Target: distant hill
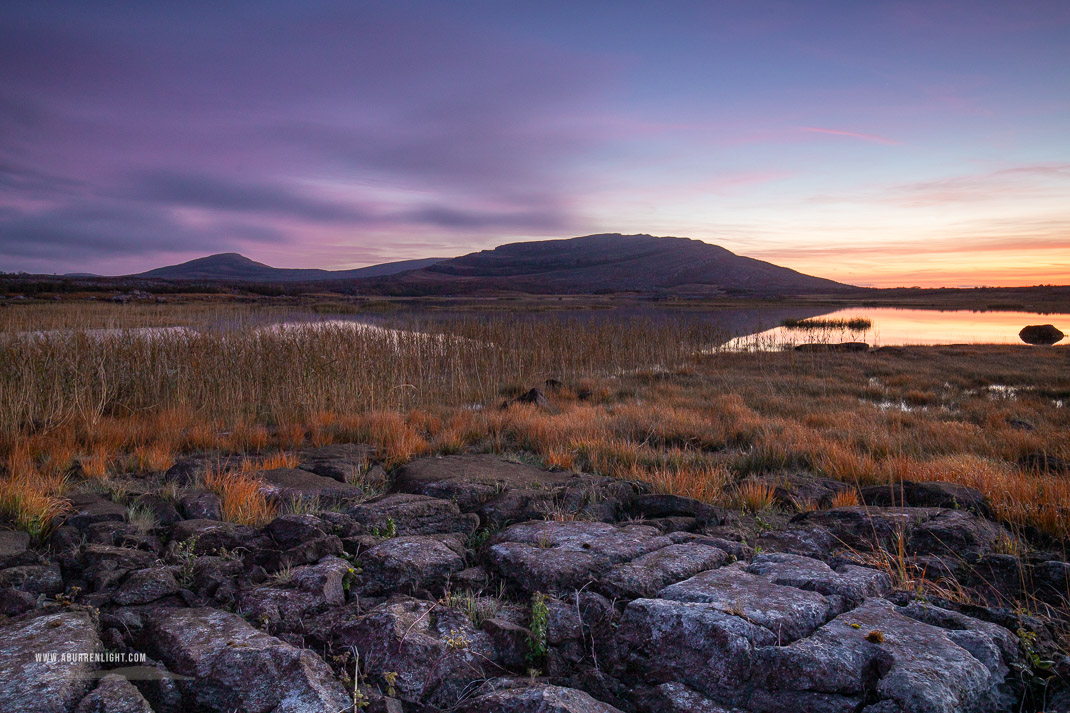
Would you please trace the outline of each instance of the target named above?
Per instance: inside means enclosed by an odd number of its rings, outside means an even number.
[[[333,271],[318,269],[304,269],[276,268],[250,259],[237,253],[222,253],[188,261],[180,264],[158,268],[132,276],[142,278],[176,280],[202,280],[268,282],[308,282],[330,280],[348,280],[386,276],[409,270],[425,268],[445,258],[428,258],[387,263],[349,270]]]
[[[633,292],[709,295],[728,294],[770,296],[850,290],[852,286],[805,274],[756,259],[740,256],[718,246],[693,239],[644,235],[599,234],[567,239],[513,243],[451,259],[437,258],[402,261],[351,270],[337,271],[275,268],[234,253],[219,254],[145,272],[132,277],[174,280],[273,283],[314,283],[326,289],[346,287],[368,294],[417,295],[457,295],[500,292],[563,293]]]
[[[773,295],[851,290],[850,285],[808,275],[763,261],[737,255],[721,247],[692,239],[643,235],[599,234],[569,239],[515,243],[439,262],[419,270],[374,281],[378,288],[392,292],[455,293],[502,289],[542,293],[584,293],[617,291],[696,293],[729,293]]]

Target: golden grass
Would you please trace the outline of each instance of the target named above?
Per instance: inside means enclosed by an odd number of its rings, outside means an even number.
[[[82,475],[86,478],[92,480],[99,480],[108,478],[112,473],[112,453],[109,451],[98,446],[91,452],[80,459],[80,466]]]
[[[241,462],[240,469],[245,472],[253,472],[283,468],[296,468],[300,462],[300,458],[296,454],[282,451],[257,459],[247,459]]]
[[[28,454],[21,449],[9,454],[7,461],[7,475],[0,477],[0,516],[10,520],[15,527],[26,531],[39,540],[47,536],[55,525],[57,518],[69,509],[69,503],[63,496],[67,483],[67,476],[39,472]]]
[[[698,467],[670,468],[658,468],[642,473],[643,479],[650,483],[656,492],[683,496],[698,499],[708,503],[727,504],[726,489],[733,478],[726,466],[707,465]]]
[[[731,501],[737,508],[748,512],[757,513],[769,509],[774,504],[774,487],[766,483],[755,481],[744,481],[736,486],[731,495]]]
[[[274,519],[278,511],[277,505],[266,497],[263,490],[263,481],[253,472],[242,470],[228,470],[217,466],[206,470],[203,481],[206,488],[220,498],[221,513],[224,520],[246,525],[261,526]]]
[[[7,476],[30,471],[50,477],[66,475],[76,459],[87,478],[106,478],[113,465],[138,462],[144,470],[156,469],[172,454],[199,451],[260,454],[334,442],[362,442],[375,447],[374,459],[390,469],[426,453],[529,451],[549,466],[652,481],[657,489],[722,502],[755,475],[804,470],[858,485],[913,479],[952,481],[979,488],[1006,522],[1070,541],[1070,477],[1023,471],[1019,459],[1037,452],[1070,461],[1070,379],[1066,367],[1067,348],[985,347],[919,348],[896,354],[708,353],[716,335],[683,319],[590,321],[455,318],[395,324],[410,331],[392,332],[332,328],[276,332],[254,330],[255,309],[161,306],[132,310],[66,305],[42,308],[40,324],[71,328],[71,332],[30,339],[18,334],[18,328],[35,329],[32,310],[5,310],[0,316],[0,362],[13,366],[0,373],[0,455],[8,460]],[[199,325],[236,316],[237,329],[161,337],[129,332],[95,338],[79,330],[93,326]],[[497,409],[504,396],[541,384],[551,376],[566,386],[547,390],[555,413],[524,405]],[[767,494],[754,491],[747,506],[762,506]]]
[[[853,489],[837,491],[830,500],[829,504],[831,508],[850,507],[859,507],[862,503],[858,491]]]
[[[174,452],[165,444],[156,443],[149,445],[136,446],[131,455],[130,466],[136,472],[148,472],[165,471],[173,465],[175,461]]]

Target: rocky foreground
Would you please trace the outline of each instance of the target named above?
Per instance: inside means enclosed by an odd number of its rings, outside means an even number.
[[[435,711],[710,713],[861,713],[1008,711],[1070,711],[1070,661],[1055,655],[1046,622],[1003,605],[1011,596],[1058,605],[1065,596],[1070,564],[1053,554],[1007,552],[1010,534],[988,517],[983,498],[962,486],[930,484],[864,491],[867,507],[821,509],[790,516],[747,517],[677,496],[651,494],[640,484],[581,474],[551,472],[489,456],[453,456],[415,461],[397,471],[386,495],[370,501],[346,477],[368,454],[354,445],[304,450],[301,467],[262,474],[278,496],[303,505],[261,528],[223,522],[215,495],[189,487],[172,501],[155,494],[164,482],[193,487],[206,461],[187,460],[125,498],[153,515],[151,526],[127,520],[131,509],[100,495],[78,496],[75,511],[43,547],[21,532],[0,532],[0,710],[93,713],[180,712],[329,713],[354,710],[424,713]],[[929,579],[988,600],[993,606],[963,605],[893,589],[892,568],[877,566],[875,546],[897,553],[900,542]],[[796,476],[778,481],[785,499],[801,492],[817,503],[842,485]]]

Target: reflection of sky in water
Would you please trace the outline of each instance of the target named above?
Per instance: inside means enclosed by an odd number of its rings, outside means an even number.
[[[315,313],[298,311],[286,313],[260,313],[218,318],[200,325],[86,330],[86,334],[101,336],[119,333],[154,336],[248,328],[282,333],[308,327],[347,327],[396,336],[405,333],[448,330],[451,320],[507,319],[516,322],[559,320],[575,322],[579,329],[586,323],[641,320],[699,323],[713,328],[711,348],[724,341],[729,349],[776,349],[789,345],[812,342],[864,341],[875,346],[952,344],[967,343],[1022,344],[1017,333],[1028,324],[1052,324],[1070,334],[1070,314],[1058,313],[948,311],[858,307],[825,312],[821,308],[802,306],[735,308],[724,309],[664,307],[655,305],[629,304],[603,309],[569,309],[539,311],[509,310],[406,310],[392,315]],[[873,326],[863,332],[844,329],[788,329],[778,326],[784,319],[813,319],[846,320],[865,317]],[[30,332],[39,336],[62,333],[65,329]],[[1066,338],[1058,344],[1070,344]]]
[[[872,322],[872,327],[864,332],[839,329],[801,330],[776,327],[735,341],[729,346],[743,346],[749,341],[757,341],[764,345],[816,342],[865,341],[876,346],[975,343],[1022,344],[1018,334],[1022,327],[1033,324],[1053,324],[1064,332],[1070,331],[1070,314],[1043,314],[1024,312],[1001,312],[945,311],[887,308],[847,308],[820,315],[819,319],[842,320],[865,318]]]

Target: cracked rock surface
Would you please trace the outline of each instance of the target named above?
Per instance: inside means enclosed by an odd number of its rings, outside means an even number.
[[[989,589],[1033,584],[1036,597],[1057,601],[1067,562],[1047,553],[1013,556],[999,550],[1005,532],[974,492],[932,484],[906,488],[897,496],[876,488],[863,493],[874,506],[818,510],[781,518],[777,526],[747,529],[745,518],[687,498],[650,493],[643,485],[583,474],[552,472],[482,454],[426,458],[375,476],[385,483],[374,498],[350,481],[368,468],[373,449],[357,445],[315,448],[299,454],[299,468],[268,472],[266,488],[302,507],[261,527],[222,522],[195,481],[200,459],[177,465],[158,481],[185,484],[174,505],[144,489],[128,496],[159,515],[148,529],[126,522],[127,507],[97,495],[82,497],[46,544],[16,532],[0,532],[0,710],[66,713],[339,713],[353,710],[355,683],[361,710],[397,713],[580,713],[973,713],[1020,710],[1033,669],[1017,628],[1025,623],[1043,632],[1043,622],[993,606],[918,599],[913,591],[898,590],[878,548],[900,538],[924,566],[963,587],[982,580]],[[776,481],[786,503],[794,492],[835,492],[835,487],[794,474]],[[48,652],[145,656],[135,664],[85,656],[61,665],[35,656]],[[1055,662],[1048,702],[1070,699],[1062,678],[1070,663]],[[1043,654],[1052,640],[1039,635],[1028,644]]]

